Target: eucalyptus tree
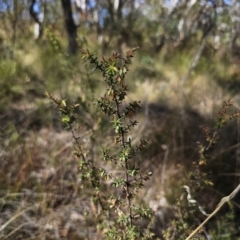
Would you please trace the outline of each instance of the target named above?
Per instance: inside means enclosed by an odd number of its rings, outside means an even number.
[[[75,54],[77,51],[78,44],[77,43],[77,29],[79,25],[79,20],[80,14],[84,14],[86,10],[86,0],[73,0],[75,1],[67,0],[61,0],[61,2],[63,13],[63,17],[67,34],[68,38],[68,50],[69,54]],[[35,24],[34,25],[34,38],[37,39],[41,38],[43,31],[43,26],[44,16],[46,11],[47,3],[45,0],[31,0],[31,2],[29,10],[30,14],[34,20]]]

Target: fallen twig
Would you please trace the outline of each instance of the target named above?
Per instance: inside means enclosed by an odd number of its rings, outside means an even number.
[[[239,192],[240,188],[240,184],[239,184],[230,195],[227,196],[222,198],[221,200],[214,211],[198,226],[185,240],[189,240],[190,239],[205,225],[210,219],[211,218],[218,212],[225,203],[230,201],[231,199],[235,197],[235,195]]]

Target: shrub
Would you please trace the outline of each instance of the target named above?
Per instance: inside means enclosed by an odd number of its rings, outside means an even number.
[[[61,114],[61,121],[71,132],[76,144],[77,148],[74,154],[79,161],[80,174],[79,175],[81,182],[85,188],[92,188],[92,199],[95,205],[101,207],[101,213],[98,214],[97,229],[103,233],[106,239],[127,239],[131,240],[136,239],[152,239],[153,234],[150,232],[149,227],[142,227],[141,219],[150,223],[152,212],[149,208],[136,202],[138,190],[144,186],[144,182],[148,180],[152,173],[142,173],[137,163],[136,158],[137,154],[147,148],[147,141],[142,139],[138,145],[133,146],[131,139],[128,135],[138,122],[133,117],[140,108],[140,102],[136,101],[126,102],[128,87],[126,83],[126,77],[133,53],[138,49],[133,49],[128,51],[125,58],[118,53],[114,53],[108,58],[103,57],[101,61],[87,50],[83,54],[83,58],[95,66],[102,74],[105,84],[105,92],[102,97],[96,100],[95,104],[99,111],[108,117],[112,135],[112,145],[107,147],[102,148],[102,160],[107,164],[112,164],[115,172],[120,172],[120,177],[98,164],[99,159],[91,159],[88,150],[84,149],[74,127],[77,119],[76,115],[79,104],[69,104],[66,100],[54,98],[51,94],[47,93],[47,96],[56,104]],[[111,185],[108,189],[106,185],[106,181],[110,181]]]

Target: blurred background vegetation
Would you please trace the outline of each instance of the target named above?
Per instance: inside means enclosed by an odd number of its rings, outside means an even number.
[[[151,230],[161,239],[184,239],[181,231],[186,232],[190,228],[198,225],[205,217],[196,209],[192,209],[177,207],[184,194],[183,185],[188,185],[192,190],[192,195],[207,212],[211,212],[222,197],[230,193],[239,184],[240,156],[239,148],[240,132],[239,120],[235,119],[219,132],[219,141],[211,153],[211,161],[200,167],[198,142],[206,143],[200,126],[214,127],[217,112],[228,98],[233,98],[233,111],[239,112],[240,96],[240,37],[240,3],[236,0],[189,0],[170,1],[150,0],[88,0],[84,1],[56,0],[0,0],[0,190],[0,226],[0,239],[102,239],[94,225],[94,208],[78,180],[78,163],[72,156],[73,146],[70,133],[60,125],[58,112],[45,95],[45,90],[57,97],[80,103],[79,117],[85,128],[79,127],[81,135],[93,156],[97,159],[101,147],[112,142],[111,133],[92,103],[103,91],[100,75],[81,59],[81,51],[88,48],[101,58],[117,51],[122,54],[134,47],[139,47],[127,77],[130,91],[128,98],[141,101],[142,109],[137,117],[139,124],[133,133],[133,142],[145,136],[149,141],[148,151],[137,160],[141,166],[152,171],[154,175],[140,193],[139,200],[149,204],[155,212],[156,219]],[[239,225],[240,217],[239,196],[202,230],[200,239],[240,239]],[[202,186],[199,172],[203,173],[206,184]],[[186,213],[194,210],[196,214],[185,218]],[[191,227],[184,225],[188,220],[192,223]],[[168,231],[163,238],[163,230]],[[41,207],[34,208],[37,203]]]

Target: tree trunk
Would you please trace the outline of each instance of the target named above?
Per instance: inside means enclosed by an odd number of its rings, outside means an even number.
[[[73,55],[76,54],[78,45],[77,44],[77,27],[74,22],[74,20],[72,14],[71,4],[71,0],[61,0],[62,4],[63,12],[64,16],[65,26],[67,31],[68,37],[68,48],[69,54]]]
[[[43,31],[43,23],[45,11],[45,1],[43,0],[39,3],[38,8],[39,6],[39,12],[35,12],[34,9],[34,5],[36,4],[36,0],[32,0],[30,6],[29,10],[30,14],[34,20],[35,21],[34,28],[34,39],[38,40],[39,39],[42,37]]]
[[[18,4],[17,0],[14,0],[13,3],[13,13],[12,28],[13,31],[12,38],[13,45],[15,45],[16,40],[17,22],[18,24]]]

